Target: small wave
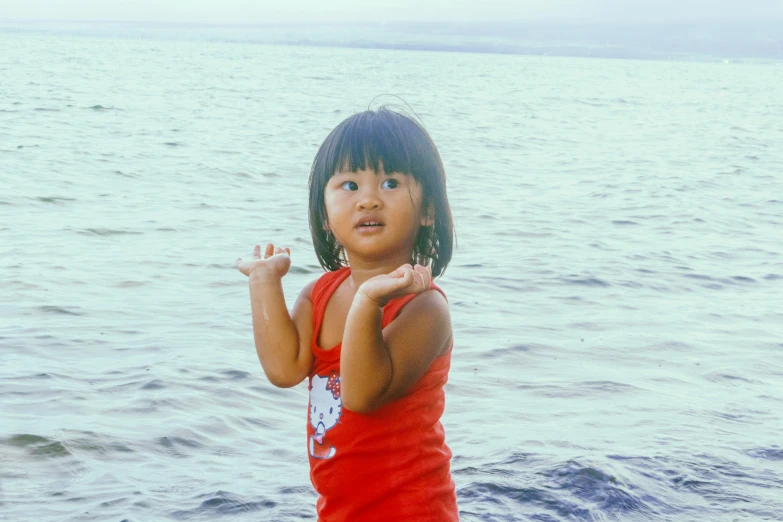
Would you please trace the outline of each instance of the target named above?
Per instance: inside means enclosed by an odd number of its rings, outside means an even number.
[[[690,461],[680,461],[665,457],[627,457],[608,455],[610,459],[623,461],[624,467],[631,469],[645,478],[653,480],[673,490],[686,489],[691,493],[697,494],[706,501],[727,506],[733,503],[741,503],[743,513],[747,515],[758,515],[750,519],[761,520],[768,514],[762,502],[754,506],[748,503],[757,500],[750,497],[755,493],[765,493],[768,486],[757,482],[758,476],[753,476],[754,470],[734,462],[711,455],[693,454]],[[763,458],[764,447],[744,452],[751,456]],[[682,510],[688,511],[692,509],[692,503],[679,505]],[[771,483],[780,487],[781,482],[773,478]],[[701,519],[707,519],[712,517],[704,516]],[[780,449],[773,446],[773,450]]]
[[[589,278],[560,278],[561,281],[568,284],[597,287],[611,287],[612,285],[605,281],[595,278],[587,277]]]
[[[116,284],[114,286],[118,288],[133,288],[143,286],[147,284],[147,282],[141,281],[132,281],[128,280],[130,281],[123,281]]]
[[[68,315],[73,315],[77,316],[86,315],[83,313],[77,312],[73,310],[63,307],[50,305],[38,306],[37,309],[41,311],[46,313]]]
[[[472,514],[482,519],[486,516],[497,511],[497,506],[503,506],[503,511],[519,513],[522,509],[527,512],[533,511],[537,516],[548,516],[547,511],[554,511],[557,516],[565,519],[590,520],[590,512],[567,499],[559,498],[553,493],[544,489],[500,482],[489,482],[481,481],[471,483],[467,486],[459,489],[457,495],[460,500],[461,514]]]
[[[600,102],[596,100],[591,99],[585,100],[575,99],[574,101],[580,104],[585,105],[596,107],[609,107],[610,105],[606,103]]]
[[[163,381],[155,379],[149,382],[140,388],[140,389],[145,390],[155,390],[167,388]]]
[[[517,388],[528,391],[529,393],[549,398],[573,398],[589,396],[590,397],[596,397],[600,394],[608,394],[612,395],[622,393],[626,393],[640,390],[637,387],[623,383],[608,381],[586,381],[579,383],[570,383],[563,385],[537,385],[526,384],[518,385]]]
[[[494,349],[487,352],[482,356],[485,358],[493,358],[501,356],[509,355],[513,355],[530,351],[536,348],[538,346],[534,345],[519,344],[513,346]]]
[[[199,448],[203,446],[202,444],[195,440],[181,437],[173,437],[164,436],[159,438],[154,441],[160,446],[166,448],[173,448],[177,446],[182,446],[190,448]]]
[[[204,517],[209,518],[215,516],[236,515],[238,514],[271,509],[276,507],[277,503],[271,500],[264,499],[256,501],[248,501],[238,495],[222,491],[199,496],[195,499],[204,499],[198,507],[191,510],[180,510],[170,513],[173,518],[186,520],[195,517],[203,518]]]
[[[208,283],[206,286],[209,288],[217,288],[232,287],[236,286],[245,285],[246,283],[239,281],[241,282],[233,281],[219,281]]]
[[[103,228],[88,228],[78,232],[79,234],[86,235],[112,236],[117,235],[142,235],[143,233],[138,231],[124,230],[113,229]]]
[[[716,419],[721,423],[728,422],[743,424],[754,424],[758,422],[757,418],[753,416],[744,414],[723,412],[712,412],[707,415]]]
[[[134,388],[142,381],[133,381],[127,383],[111,386],[103,388],[99,388],[98,391],[102,393],[114,393],[123,392],[130,388]]]
[[[26,449],[30,455],[41,457],[63,457],[71,454],[65,446],[61,442],[37,435],[27,434],[18,434],[10,437],[3,442],[7,445]]]
[[[53,441],[51,443],[36,447],[31,451],[31,455],[43,457],[63,457],[71,455],[67,448],[59,441]]]
[[[34,199],[42,202],[47,203],[57,204],[61,202],[72,201],[76,201],[76,198],[58,197],[47,197],[39,196]]]
[[[296,274],[310,274],[314,272],[309,268],[304,266],[295,265],[292,265],[289,269],[289,273]]]
[[[724,284],[735,284],[733,281],[725,279],[719,278],[713,278],[713,277],[701,274],[683,274],[683,277],[699,281],[703,281],[706,283],[701,285],[703,288],[707,288],[715,290],[719,290],[724,288]]]
[[[581,500],[595,506],[601,513],[611,515],[619,515],[631,513],[639,514],[652,511],[639,494],[638,488],[624,484],[614,476],[595,467],[584,465],[576,461],[569,461],[564,465],[542,474],[548,477],[553,485],[559,489],[566,490]]]
[[[29,434],[17,434],[19,435],[14,435],[5,440],[4,443],[10,446],[23,447],[35,444],[49,443],[50,439],[40,436]]]
[[[132,174],[125,173],[119,170],[115,170],[114,173],[121,176],[131,178],[138,178],[141,176]]]
[[[745,451],[746,454],[754,458],[773,461],[783,461],[783,449],[777,446],[773,446],[769,448],[757,448]]]
[[[739,376],[726,373],[716,372],[706,376],[706,379],[713,382],[723,382],[730,383],[735,382],[744,383],[748,383],[748,384],[757,382],[747,378]]]
[[[683,277],[694,279],[709,281],[714,281],[715,279],[710,276],[705,275],[701,274],[684,274]]]
[[[220,372],[223,375],[231,379],[231,380],[235,380],[246,379],[252,377],[252,374],[249,372],[238,370],[227,370]]]

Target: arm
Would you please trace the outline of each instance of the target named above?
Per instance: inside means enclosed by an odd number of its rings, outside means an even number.
[[[311,348],[312,330],[312,304],[309,298],[314,282],[307,285],[300,293],[290,316],[286,306],[281,281],[290,266],[289,250],[268,244],[263,260],[260,256],[260,247],[256,246],[251,260],[245,262],[237,259],[237,268],[249,278],[249,284],[254,340],[257,354],[267,377],[272,384],[279,387],[290,387],[298,384],[308,376],[313,360]]]
[[[265,374],[270,382],[277,387],[292,387],[303,381],[309,373],[313,360],[311,342],[313,330],[312,319],[312,304],[309,298],[314,282],[305,286],[298,296],[290,316],[287,309],[280,279],[267,279],[261,276],[255,277],[253,271],[249,280],[254,341],[258,357]]]
[[[421,283],[413,282],[405,290],[393,292],[391,297],[408,293],[420,294],[404,307],[399,316],[386,328],[381,331],[382,305],[389,300],[388,295],[379,302],[377,289],[360,287],[347,317],[341,351],[341,383],[343,404],[347,409],[361,413],[367,413],[404,396],[408,391],[426,372],[434,360],[451,346],[452,340],[451,324],[447,302],[440,292],[429,289],[428,272]]]

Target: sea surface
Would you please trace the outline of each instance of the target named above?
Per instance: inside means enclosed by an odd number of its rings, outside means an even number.
[[[444,160],[459,245],[440,284],[449,296],[456,341],[443,421],[454,456],[452,466],[462,521],[783,521],[783,66],[616,60],[276,46],[193,40],[75,36],[53,33],[0,33],[0,521],[314,521],[316,496],[309,481],[306,454],[307,385],[281,390],[266,382],[253,347],[247,280],[233,265],[257,243],[272,241],[292,248],[293,267],[283,284],[290,303],[302,286],[322,273],[311,247],[307,217],[307,176],[316,148],[335,125],[354,112],[385,103],[416,112],[432,135]]]

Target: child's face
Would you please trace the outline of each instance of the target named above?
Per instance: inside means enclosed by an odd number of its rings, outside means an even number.
[[[422,187],[412,176],[399,173],[386,173],[381,165],[377,175],[372,169],[353,172],[349,170],[339,171],[328,181],[324,195],[329,229],[344,248],[349,258],[356,256],[369,260],[389,260],[403,258],[408,262],[420,227],[429,224],[428,219],[422,209]]]

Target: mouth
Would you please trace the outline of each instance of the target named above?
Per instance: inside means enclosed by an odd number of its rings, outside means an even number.
[[[382,222],[375,220],[364,220],[359,222],[356,226],[357,229],[365,231],[381,229],[384,225]]]

